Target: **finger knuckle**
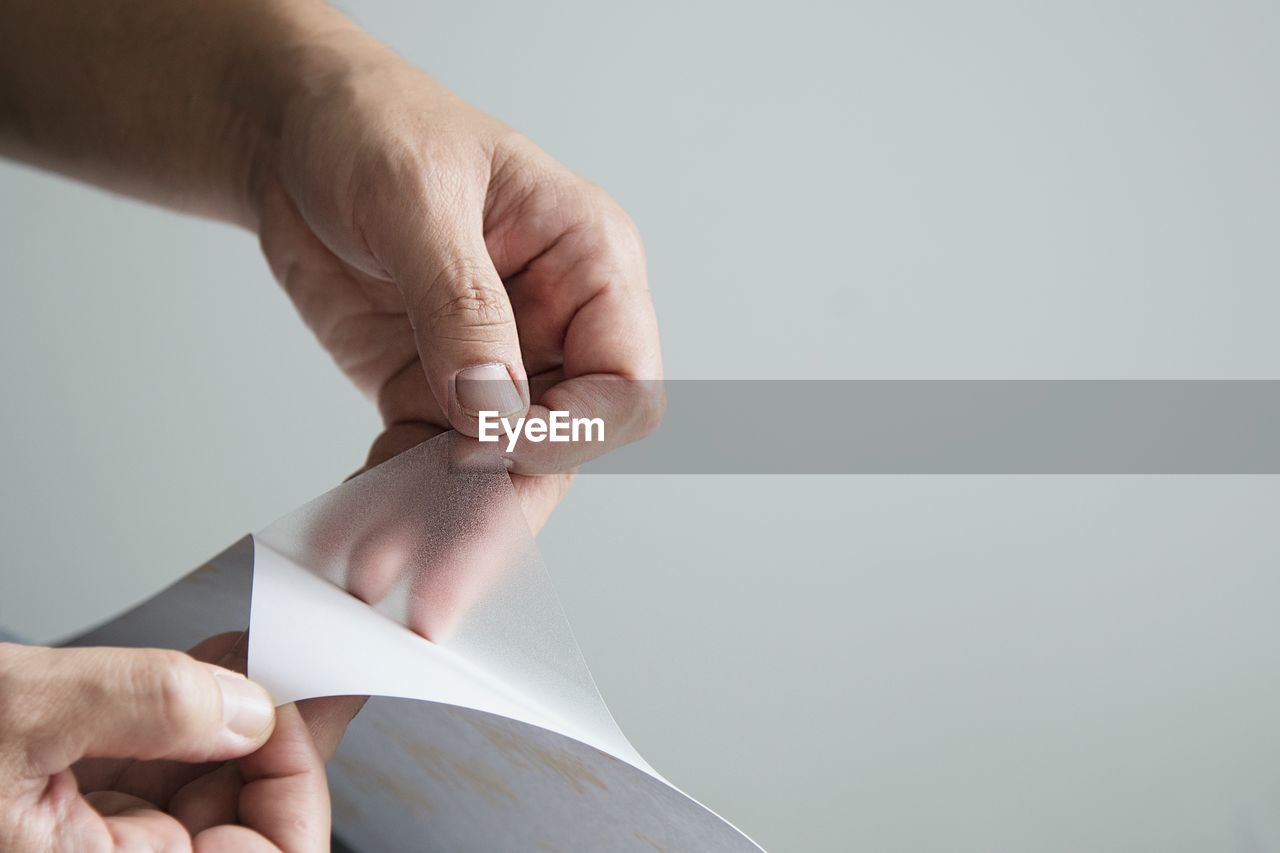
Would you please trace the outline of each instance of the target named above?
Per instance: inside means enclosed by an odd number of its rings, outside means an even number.
[[[18,733],[19,714],[23,704],[20,700],[24,691],[18,663],[18,647],[11,643],[0,643],[0,745]]]
[[[37,718],[33,712],[32,692],[35,685],[31,681],[31,650],[17,644],[0,643],[0,741],[19,736],[28,731]]]
[[[129,674],[134,694],[150,705],[159,724],[175,735],[186,735],[200,731],[208,717],[207,694],[201,681],[206,676],[190,657],[180,652],[165,650],[149,650],[138,657]]]
[[[455,336],[467,339],[486,338],[506,329],[512,321],[512,314],[505,292],[487,282],[488,272],[479,263],[457,262],[445,268],[429,288],[436,295],[425,315],[427,323],[434,334],[445,337]]]
[[[504,167],[523,167],[532,161],[536,161],[543,156],[540,148],[524,134],[506,127],[497,135],[493,143],[493,156],[492,160],[495,172],[501,172]]]
[[[638,227],[632,218],[621,207],[615,207],[608,229],[612,242],[622,250],[629,263],[643,266],[645,262],[645,249],[643,239]]]
[[[637,413],[637,430],[640,437],[650,435],[659,427],[665,416],[667,408],[667,399],[664,387],[661,382],[642,382],[638,403],[635,409]]]
[[[590,213],[584,228],[585,241],[592,259],[592,269],[601,279],[600,284],[611,286],[626,282],[637,283],[643,281],[646,262],[643,241],[638,227],[628,213],[602,189],[591,185],[587,190]]]
[[[628,242],[640,245],[642,241],[639,228],[630,214],[613,199],[609,197],[604,216],[608,229],[620,239],[624,239]]]

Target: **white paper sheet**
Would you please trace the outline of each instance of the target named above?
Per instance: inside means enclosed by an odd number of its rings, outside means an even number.
[[[590,721],[568,719],[518,692],[457,653],[428,640],[384,616],[332,584],[295,565],[260,542],[255,549],[249,673],[281,703],[320,696],[352,694],[416,699],[483,711],[544,728],[586,743],[656,776],[617,729],[593,732]]]
[[[76,639],[75,644],[187,647],[213,633],[250,626],[249,672],[283,702],[330,695],[374,696],[350,727],[330,766],[335,833],[356,850],[525,851],[756,851],[760,849],[734,827],[662,779],[623,737],[592,681],[524,521],[505,470],[446,435],[426,443],[310,502],[117,619]]]

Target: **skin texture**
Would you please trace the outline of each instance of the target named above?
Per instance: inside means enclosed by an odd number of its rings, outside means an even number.
[[[551,408],[605,420],[607,442],[575,445],[523,444],[510,458],[516,474],[567,474],[585,460],[653,430],[663,412],[660,351],[641,242],[632,221],[606,193],[558,164],[524,137],[460,100],[324,4],[308,0],[226,0],[215,7],[193,0],[105,0],[88,6],[69,0],[0,0],[0,152],[170,206],[235,222],[256,232],[273,272],[319,340],[354,383],[376,402],[391,435],[375,442],[371,462],[448,427],[475,436],[478,425],[458,373],[488,364],[505,379],[486,383],[492,400],[505,382],[516,396],[512,416]],[[538,487],[524,499],[548,513],[561,489]]]
[[[234,223],[256,233],[274,275],[338,367],[375,403],[386,425],[368,453],[371,466],[450,428],[474,437],[478,403],[498,401],[503,415],[544,415],[547,408],[605,420],[606,443],[583,445],[522,444],[506,461],[527,519],[535,533],[545,523],[582,461],[648,433],[662,416],[661,360],[641,241],[631,220],[601,189],[579,178],[510,128],[467,105],[318,0],[0,0],[0,154],[173,208]],[[279,709],[273,738],[257,748],[194,750],[179,737],[161,746],[119,738],[95,753],[91,719],[69,712],[44,736],[82,745],[36,775],[15,758],[30,754],[30,731],[17,723],[2,728],[9,790],[0,817],[0,848],[104,850],[150,834],[202,849],[323,849],[327,835],[327,802],[316,782],[316,755],[328,756],[363,698],[341,696]],[[111,695],[106,687],[148,654],[147,667],[184,669],[190,658],[114,650],[84,664],[82,652],[4,648],[1,673],[16,690],[0,692],[0,707],[21,723],[31,715],[22,698],[51,690],[67,708],[94,706],[108,719],[128,713],[132,697]],[[97,680],[48,681],[50,662],[79,660]],[[395,548],[394,532],[366,548]]]
[[[98,851],[151,849],[210,851],[327,850],[329,834],[329,803],[322,759],[296,706],[282,706],[272,715],[267,694],[255,687],[263,710],[248,734],[232,732],[225,722],[219,679],[250,683],[232,671],[243,658],[239,634],[213,637],[185,655],[157,650],[53,649],[0,644],[0,805],[0,848],[9,851]],[[218,661],[220,668],[197,661]]]
[[[521,402],[541,417],[548,408],[605,419],[607,441],[601,445],[524,444],[509,456],[516,474],[567,473],[587,458],[648,433],[662,415],[663,401],[650,381],[661,377],[661,363],[640,238],[628,217],[604,192],[570,173],[526,139],[468,106],[370,39],[344,31],[311,48],[310,88],[284,113],[277,146],[266,151],[253,171],[261,244],[272,269],[317,337],[355,384],[376,402],[391,435],[375,445],[371,463],[450,426],[473,436],[478,427],[453,380],[458,371],[474,365],[500,364],[515,381]],[[527,503],[550,500],[559,490],[515,481]]]

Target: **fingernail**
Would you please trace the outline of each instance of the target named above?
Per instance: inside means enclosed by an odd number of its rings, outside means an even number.
[[[493,363],[465,368],[457,373],[455,379],[455,395],[459,408],[469,415],[474,415],[481,411],[496,411],[500,417],[524,412],[526,405],[505,364]]]
[[[222,694],[223,721],[229,730],[242,737],[255,738],[268,729],[274,721],[274,708],[270,697],[261,687],[245,678],[232,673],[215,672],[215,676]]]

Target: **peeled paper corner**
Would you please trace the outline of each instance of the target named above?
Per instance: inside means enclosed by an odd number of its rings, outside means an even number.
[[[248,670],[280,703],[324,696],[372,696],[351,724],[329,767],[335,835],[357,851],[390,851],[757,851],[761,849],[726,821],[670,784],[648,765],[621,732],[595,686],[525,522],[509,477],[498,459],[447,432],[326,493],[235,545],[163,592],[70,644],[189,647],[210,635],[249,626]]]

